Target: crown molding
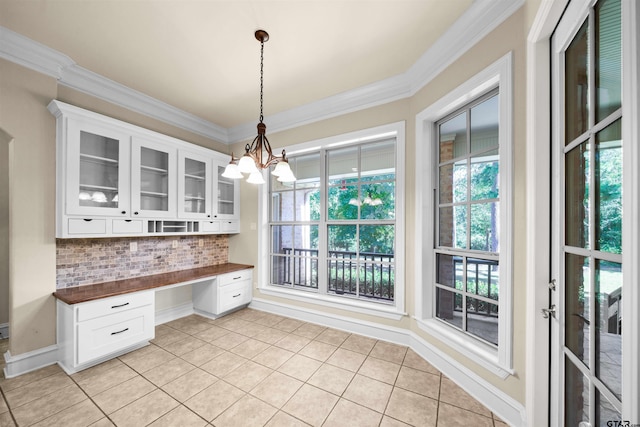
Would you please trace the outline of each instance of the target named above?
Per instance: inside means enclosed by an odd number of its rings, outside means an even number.
[[[271,132],[277,132],[407,98],[412,96],[523,5],[526,0],[476,0],[466,12],[407,71],[398,75],[272,115],[265,118]],[[10,30],[0,26],[0,57],[55,78],[63,85],[99,98],[182,129],[228,144],[242,141],[255,137],[255,123],[246,123],[228,129],[186,112],[79,66],[68,56]]]
[[[0,57],[25,67],[36,71],[54,78],[59,79],[63,69],[76,63],[70,57],[1,26],[0,27]]]
[[[264,118],[270,132],[278,132],[319,121],[413,96],[421,89],[521,7],[525,4],[526,0],[476,0],[472,5],[416,62],[410,69],[403,73],[377,82],[288,110]],[[229,129],[229,142],[238,142],[255,137],[255,123],[246,123]]]
[[[111,80],[77,65],[74,64],[63,69],[59,80],[60,84],[96,97],[166,123],[224,143],[229,143],[228,133],[227,129],[167,104],[154,98]]]
[[[179,109],[79,66],[70,57],[1,26],[0,27],[0,57],[15,63],[57,79],[60,84],[123,107],[141,114],[220,142],[229,143],[228,133],[227,129]]]

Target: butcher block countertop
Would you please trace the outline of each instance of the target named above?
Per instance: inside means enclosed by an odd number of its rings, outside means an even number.
[[[254,268],[250,265],[230,263],[225,263],[206,267],[184,270],[120,280],[88,285],[83,285],[60,289],[53,293],[54,297],[68,304],[75,304],[118,295],[152,289],[191,281],[241,270]]]

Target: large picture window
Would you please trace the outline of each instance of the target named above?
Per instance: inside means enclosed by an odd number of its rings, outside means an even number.
[[[290,165],[298,180],[292,183],[281,183],[272,175],[269,181],[268,199],[269,283],[265,286],[271,290],[284,289],[310,299],[315,295],[327,301],[397,308],[400,262],[397,249],[403,243],[396,219],[403,209],[399,186],[403,182],[397,175],[399,157],[404,152],[396,132],[382,132],[378,129],[369,135],[358,138],[346,135],[328,140],[310,150],[302,150],[296,155],[296,147],[288,148]]]

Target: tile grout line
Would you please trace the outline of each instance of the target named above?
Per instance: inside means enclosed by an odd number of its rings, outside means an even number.
[[[4,401],[7,407],[7,409],[11,418],[12,419],[15,426],[18,426],[17,420],[16,420],[14,415],[5,396],[4,390],[0,386],[0,395]]]

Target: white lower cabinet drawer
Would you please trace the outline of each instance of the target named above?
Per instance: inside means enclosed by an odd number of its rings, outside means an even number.
[[[154,334],[154,306],[147,306],[130,310],[115,315],[105,316],[77,323],[77,364],[82,364],[153,338]]]
[[[251,300],[251,281],[244,281],[235,284],[221,287],[218,288],[218,295],[219,293],[218,303],[219,313],[222,313],[250,302]]]
[[[142,292],[126,294],[92,301],[79,304],[75,307],[77,311],[77,321],[80,322],[87,320],[118,313],[136,308],[154,304],[155,296],[154,292],[146,291],[148,292]]]

